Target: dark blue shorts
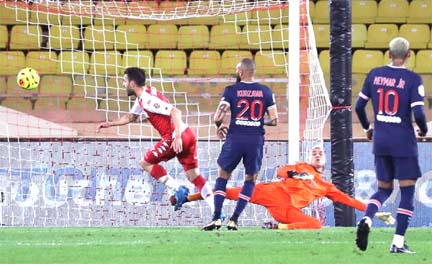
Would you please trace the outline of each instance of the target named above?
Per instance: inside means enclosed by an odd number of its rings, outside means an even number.
[[[264,137],[250,137],[249,136],[238,140],[231,138],[227,138],[223,146],[217,161],[219,166],[226,171],[230,173],[234,170],[242,159],[245,169],[245,174],[251,175],[259,172],[261,168],[263,156]]]
[[[395,179],[399,180],[412,179],[416,179],[421,177],[421,173],[418,160],[418,157],[399,157],[385,156],[381,156],[375,155],[375,161],[376,175],[378,180],[387,182],[392,181]]]

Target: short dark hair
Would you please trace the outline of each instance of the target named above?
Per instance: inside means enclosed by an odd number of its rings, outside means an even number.
[[[129,81],[133,81],[139,86],[144,86],[146,81],[146,77],[145,72],[144,70],[138,67],[129,67],[125,69],[124,74],[126,74],[128,77]]]

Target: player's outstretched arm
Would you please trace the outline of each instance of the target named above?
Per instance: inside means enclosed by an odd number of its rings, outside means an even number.
[[[326,195],[326,197],[330,199],[334,202],[338,202],[346,205],[361,211],[365,211],[366,209],[366,204],[356,199],[337,189],[337,187],[330,183],[331,185]]]
[[[118,120],[112,121],[103,122],[98,125],[96,131],[96,133],[99,133],[102,128],[108,128],[114,126],[119,126],[127,124],[131,122],[134,122],[138,117],[139,116],[131,113],[127,113],[119,118]]]

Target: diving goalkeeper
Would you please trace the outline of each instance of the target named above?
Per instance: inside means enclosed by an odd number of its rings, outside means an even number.
[[[264,206],[270,214],[280,224],[266,224],[265,228],[280,229],[321,229],[322,225],[319,219],[304,214],[301,209],[307,206],[315,200],[322,197],[326,197],[335,202],[341,203],[365,212],[366,206],[364,203],[349,196],[338,189],[331,183],[323,179],[322,175],[326,161],[324,150],[321,146],[315,146],[311,151],[309,163],[300,162],[293,165],[286,165],[277,169],[277,177],[281,179],[280,181],[257,184],[249,202]],[[226,189],[226,198],[232,200],[237,200],[242,187],[235,187]],[[188,202],[202,199],[199,193],[188,195]],[[385,214],[384,219],[390,216]],[[171,200],[172,203],[176,201]]]

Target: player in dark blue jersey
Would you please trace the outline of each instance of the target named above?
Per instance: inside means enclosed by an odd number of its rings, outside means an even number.
[[[226,189],[227,181],[230,177],[232,172],[242,160],[245,168],[245,179],[244,184],[240,192],[235,210],[230,219],[227,226],[229,230],[238,230],[237,221],[239,216],[246,206],[252,194],[255,185],[255,181],[260,170],[263,156],[264,136],[265,132],[263,125],[276,126],[278,117],[274,94],[270,88],[254,81],[255,69],[255,63],[252,59],[244,58],[237,66],[237,74],[241,81],[225,88],[221,100],[214,116],[214,120],[217,127],[217,132],[220,139],[226,139],[218,159],[219,170],[214,190],[214,198],[215,210],[213,216],[212,222],[202,228],[207,231],[220,228],[222,224],[221,213],[226,194]],[[223,122],[225,116],[230,109],[231,115],[229,126]]]
[[[375,156],[375,167],[378,184],[378,190],[370,199],[364,216],[358,224],[356,243],[360,250],[367,250],[368,236],[372,223],[372,219],[385,201],[391,194],[393,190],[393,180],[398,179],[400,188],[401,198],[397,214],[397,225],[390,251],[392,253],[416,253],[405,245],[404,236],[408,227],[409,221],[413,214],[414,206],[414,194],[416,181],[421,175],[418,159],[417,143],[411,117],[413,112],[418,129],[418,136],[425,136],[428,130],[423,109],[424,103],[424,88],[421,77],[417,74],[405,68],[409,55],[409,43],[406,39],[398,37],[392,40],[389,45],[391,62],[389,65],[372,69],[366,78],[361,92],[356,103],[355,109],[362,126],[366,132],[368,139],[373,140],[373,149]],[[374,129],[370,126],[365,110],[366,103],[371,99],[375,116]]]

